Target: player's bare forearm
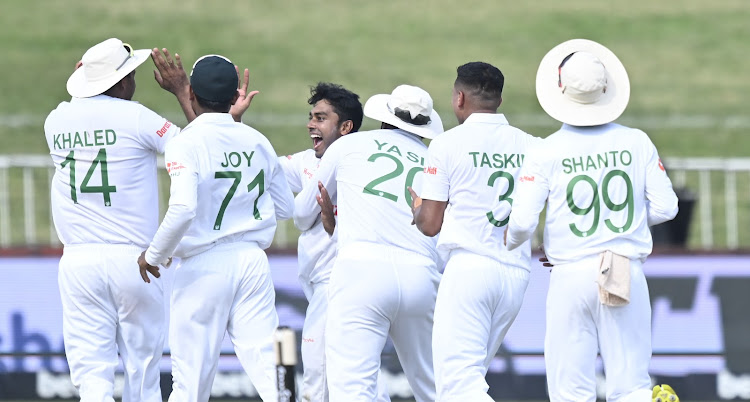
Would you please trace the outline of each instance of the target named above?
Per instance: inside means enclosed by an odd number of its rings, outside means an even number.
[[[436,236],[440,231],[442,227],[444,213],[448,203],[444,201],[422,200],[411,187],[407,187],[412,197],[412,202],[413,222],[422,233],[427,236],[432,237]]]

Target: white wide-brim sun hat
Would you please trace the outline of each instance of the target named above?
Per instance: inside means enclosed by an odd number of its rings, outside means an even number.
[[[584,39],[574,39],[559,44],[547,53],[540,63],[536,79],[536,92],[539,103],[548,115],[561,122],[575,126],[593,126],[609,123],[617,119],[627,107],[630,94],[630,85],[627,73],[623,65],[613,52],[599,43]]]
[[[394,89],[391,94],[376,94],[368,99],[363,110],[364,115],[375,120],[386,123],[424,138],[432,139],[444,131],[441,118],[433,108],[433,101],[429,94],[419,87],[407,85],[400,85]]]
[[[81,58],[82,66],[74,71],[67,82],[67,92],[74,97],[83,98],[95,96],[107,91],[141,64],[148,58],[151,52],[149,49],[133,50],[131,46],[115,38],[110,38],[90,48]]]

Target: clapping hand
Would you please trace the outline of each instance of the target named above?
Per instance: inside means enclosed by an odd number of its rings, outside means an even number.
[[[249,80],[249,69],[244,69],[244,79],[238,79],[238,91],[239,95],[237,101],[231,106],[230,113],[236,122],[241,122],[242,115],[247,111],[255,95],[256,95],[260,92],[256,90],[248,92]],[[235,68],[239,77],[239,69],[236,65]]]
[[[161,51],[157,48],[153,48],[151,53],[151,57],[157,69],[154,72],[154,77],[158,84],[164,89],[178,96],[181,94],[186,94],[189,88],[189,82],[181,61],[179,54],[175,54],[173,59],[169,51],[164,47]]]
[[[320,194],[316,196],[317,201],[321,209],[321,217],[323,225],[325,230],[329,235],[333,235],[334,230],[336,225],[334,207],[327,191],[323,184],[319,180],[318,186]]]

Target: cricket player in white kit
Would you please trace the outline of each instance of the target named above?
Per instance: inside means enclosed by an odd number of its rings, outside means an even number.
[[[503,114],[496,113],[501,103],[504,78],[500,70],[488,63],[472,62],[458,67],[452,98],[453,109],[460,125],[442,134],[430,143],[420,200],[415,194],[414,222],[426,236],[436,236],[439,231],[438,250],[448,256],[436,301],[432,345],[438,401],[493,401],[487,394],[488,387],[485,378],[490,363],[520,309],[529,280],[530,252],[529,241],[511,252],[500,246],[513,202],[513,192],[526,152],[538,139],[510,125]]]
[[[326,375],[325,352],[325,327],[328,305],[328,290],[330,274],[336,254],[336,243],[326,231],[322,221],[318,221],[312,227],[301,234],[298,241],[298,274],[302,288],[309,303],[302,332],[301,352],[304,370],[300,387],[302,401],[325,402],[329,401]],[[286,156],[279,157],[279,162],[292,191],[298,193],[311,182],[314,175],[327,148],[335,141],[345,135],[358,131],[361,125],[363,117],[362,106],[357,95],[338,85],[327,83],[318,83],[312,90],[308,103],[312,105],[307,126],[314,148]]]
[[[527,241],[534,231],[541,211],[547,205],[544,239],[545,252],[552,267],[546,310],[545,357],[550,401],[596,401],[595,362],[598,351],[604,363],[607,401],[651,401],[651,384],[648,371],[651,354],[651,315],[648,290],[642,265],[653,249],[649,226],[673,219],[677,212],[677,199],[654,145],[643,131],[612,123],[627,107],[630,87],[627,73],[617,57],[607,48],[590,40],[576,39],[559,44],[544,57],[537,72],[537,97],[544,110],[552,117],[564,123],[561,129],[544,140],[539,148],[528,154],[519,180],[507,233],[507,247],[512,250]]]
[[[190,99],[197,117],[166,147],[165,158],[171,181],[169,209],[150,245],[138,261],[145,281],[150,281],[145,270],[158,275],[157,264],[163,264],[173,255],[183,260],[175,272],[171,304],[170,333],[174,383],[170,401],[177,402],[208,401],[216,372],[222,339],[227,331],[240,361],[264,401],[277,401],[277,395],[272,337],[279,322],[274,305],[275,295],[267,258],[263,250],[271,244],[276,228],[276,220],[292,217],[293,196],[278,164],[276,153],[266,138],[254,129],[233,120],[228,111],[239,95],[237,74],[234,65],[223,56],[209,55],[198,59],[191,73]]]
[[[329,305],[326,335],[327,375],[331,401],[374,401],[377,397],[377,379],[380,366],[380,355],[389,334],[392,339],[398,356],[417,401],[433,401],[435,397],[430,341],[432,332],[432,314],[440,275],[436,264],[437,256],[434,239],[424,236],[411,224],[411,197],[406,187],[420,186],[426,148],[420,137],[433,138],[443,131],[441,119],[432,108],[432,100],[427,92],[417,87],[401,85],[390,94],[375,95],[366,102],[364,115],[382,122],[381,129],[344,136],[329,147],[311,183],[295,198],[295,224],[302,230],[308,230],[317,221],[320,210],[316,198],[319,181],[338,202],[338,253],[331,275],[329,290]]]
[[[155,232],[158,224],[158,206],[156,172],[156,154],[163,152],[166,143],[179,132],[179,128],[147,108],[131,100],[135,90],[135,69],[149,57],[150,50],[135,50],[118,39],[111,38],[92,47],[83,56],[67,83],[67,90],[73,98],[68,102],[62,102],[45,120],[45,134],[55,168],[51,191],[52,212],[58,236],[64,246],[58,277],[63,309],[63,335],[72,381],[78,390],[82,401],[113,401],[114,377],[119,351],[125,371],[124,402],[162,401],[159,364],[164,346],[165,316],[161,283],[147,286],[137,278],[135,260]],[[160,72],[157,79],[163,88],[177,94],[187,80],[180,66],[171,65],[172,71],[182,73],[171,75],[155,60]]]

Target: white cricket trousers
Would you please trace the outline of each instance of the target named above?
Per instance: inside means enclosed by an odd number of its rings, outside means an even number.
[[[230,335],[237,357],[264,402],[277,402],[276,374],[276,362],[273,350],[273,336],[278,324],[278,318],[275,308],[275,294],[266,253],[254,243],[247,242],[219,243],[208,251],[182,260],[181,265],[175,270],[170,312],[169,341],[172,360],[173,390],[169,398],[169,402],[202,402],[208,400],[217,369],[221,346],[226,331]]]
[[[406,250],[394,247],[369,243],[355,243],[340,249],[331,274],[329,293],[329,309],[326,327],[327,376],[331,402],[372,402],[378,398],[377,380],[381,362],[380,357],[389,334],[417,402],[435,401],[435,395],[431,343],[434,305],[440,277],[435,261],[428,257]]]
[[[651,381],[648,371],[651,355],[651,311],[648,289],[641,263],[637,260],[631,261],[631,280],[630,303],[624,306],[616,307],[604,306],[599,300],[597,279],[600,257],[596,256],[573,263],[557,265],[552,268],[546,306],[545,358],[549,395],[552,402],[563,401],[594,402],[596,398],[595,364],[598,350],[602,358],[606,379],[606,401],[651,402]]]
[[[302,331],[301,354],[304,368],[301,387],[301,402],[328,402],[329,398],[326,375],[325,342],[325,327],[328,305],[328,281],[314,284],[309,286],[308,306]]]
[[[131,245],[83,244],[65,246],[59,267],[58,279],[63,309],[63,333],[66,353],[73,383],[79,391],[82,402],[113,402],[114,376],[118,363],[118,350],[122,359],[125,375],[123,402],[162,402],[159,364],[163,352],[166,321],[162,283],[158,280],[146,284],[140,276],[137,260],[143,248]]]
[[[300,387],[302,402],[329,402],[329,394],[326,375],[325,340],[325,327],[328,309],[329,281],[325,281],[309,285],[305,293],[308,297],[308,306],[302,331],[301,353],[303,365],[302,383]],[[378,376],[378,402],[386,402],[390,401],[387,389],[382,379]]]
[[[489,387],[485,379],[489,366],[508,330],[519,312],[529,280],[529,272],[521,267],[507,266],[492,258],[458,249],[450,253],[437,295],[432,343],[437,393],[437,402],[494,401],[487,393]]]

